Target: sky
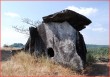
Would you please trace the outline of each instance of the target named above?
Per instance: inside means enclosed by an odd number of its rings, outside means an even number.
[[[32,25],[28,25],[28,24],[22,22],[23,17],[24,18],[28,18],[34,21],[42,21],[42,17],[47,15],[52,14],[56,12],[58,12],[65,9],[69,9],[77,12],[89,18],[92,22],[91,24],[86,27],[86,28],[79,32],[81,32],[82,33],[86,44],[91,44],[104,45],[108,45],[109,43],[109,2],[105,1],[2,1],[1,6],[1,45],[3,46],[5,44],[10,45],[14,43],[21,43],[25,44],[28,38],[28,36],[24,34],[18,32],[13,29],[12,26],[16,26],[20,27],[24,26],[24,28],[27,28]]]

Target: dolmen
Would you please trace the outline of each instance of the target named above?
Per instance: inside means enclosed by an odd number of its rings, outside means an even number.
[[[76,70],[82,70],[86,61],[86,54],[87,52],[86,47],[83,36],[80,32],[82,29],[87,28],[85,27],[91,23],[91,20],[84,16],[74,11],[65,9],[67,10],[64,10],[47,16],[43,17],[43,22],[39,25],[36,27],[29,27],[29,31],[30,35],[25,45],[25,51],[29,51],[31,54],[34,53],[38,56],[44,54],[48,57],[53,59],[56,62],[72,68]]]

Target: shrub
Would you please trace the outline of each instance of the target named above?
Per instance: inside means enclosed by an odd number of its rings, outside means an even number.
[[[6,44],[5,43],[3,47],[10,47]]]
[[[87,55],[87,62],[90,63],[96,62],[96,58],[92,53],[88,52]]]
[[[88,48],[87,51],[88,51],[87,54],[87,62],[92,63],[93,62],[100,61],[100,58],[103,58],[108,59],[108,48],[102,48],[104,47],[100,48]]]

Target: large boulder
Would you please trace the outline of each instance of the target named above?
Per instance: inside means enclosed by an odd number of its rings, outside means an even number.
[[[55,61],[65,65],[69,66],[78,70],[83,68],[82,60],[81,59],[77,52],[76,45],[76,40],[77,34],[76,36],[77,31],[73,28],[72,27],[68,22],[58,23],[50,22],[52,23],[46,23],[44,24],[46,32],[46,38],[47,36],[46,41],[47,45],[46,43],[46,49],[49,56],[52,52],[53,53],[55,54],[53,55],[52,56]]]
[[[29,50],[32,54],[35,50],[36,55],[42,55],[42,51],[43,52],[49,57],[54,59],[54,61],[55,61],[62,64],[67,66],[72,67],[78,70],[83,68],[83,61],[85,61],[85,59],[86,53],[82,53],[86,51],[83,51],[83,46],[81,51],[79,50],[81,49],[77,49],[79,44],[79,43],[76,42],[80,41],[80,35],[76,33],[78,33],[78,31],[73,28],[68,22],[58,23],[52,22],[50,23],[42,23],[39,27],[35,28],[34,27],[30,27],[30,43],[29,40],[27,44],[26,44],[28,48],[25,49]],[[79,55],[80,53],[81,52],[81,55]],[[79,38],[78,40],[76,39]],[[83,54],[84,56],[82,56]],[[82,58],[84,57],[84,59]]]

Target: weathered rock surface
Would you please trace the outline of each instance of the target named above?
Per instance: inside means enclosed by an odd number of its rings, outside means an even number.
[[[48,49],[53,49],[54,54],[53,59],[56,61],[65,65],[73,67],[77,69],[82,69],[83,67],[82,61],[80,57],[77,53],[76,47],[75,43],[76,45],[76,35],[77,31],[70,25],[66,22],[60,23],[56,23],[50,22],[52,23],[47,23],[43,24],[45,25],[47,43],[46,48],[49,55],[52,51]]]

